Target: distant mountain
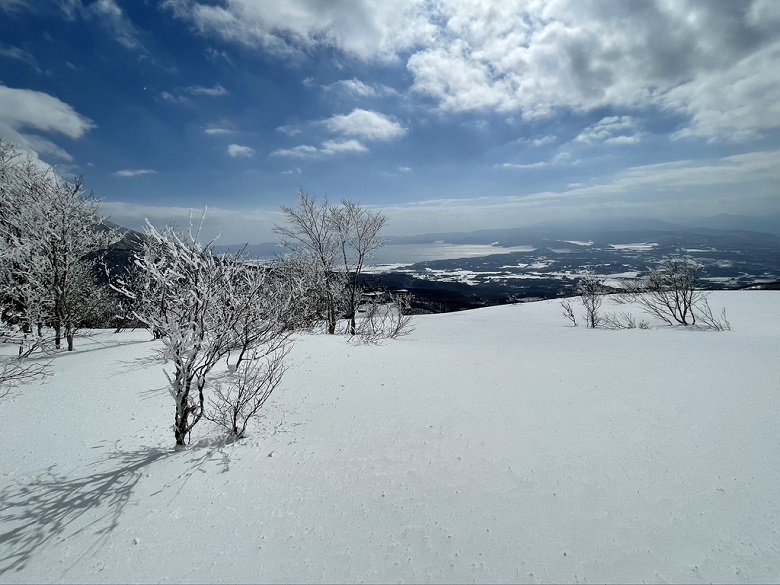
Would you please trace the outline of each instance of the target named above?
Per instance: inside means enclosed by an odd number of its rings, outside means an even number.
[[[496,244],[502,246],[534,245],[543,247],[548,241],[582,239],[609,239],[616,233],[632,233],[640,235],[644,232],[694,232],[704,230],[718,230],[731,232],[742,231],[759,232],[780,235],[780,213],[761,217],[753,217],[722,214],[714,217],[685,219],[677,223],[649,218],[633,218],[607,219],[584,222],[546,222],[523,227],[456,232],[430,233],[412,236],[388,237],[388,243],[397,245],[410,244],[420,245],[437,243],[483,245]]]
[[[142,233],[119,225],[107,220],[103,220],[97,227],[97,229],[106,231],[116,229],[122,236],[120,240],[110,246],[109,250],[115,250],[124,251],[130,253],[140,250],[147,236]]]
[[[568,222],[550,222],[517,228],[495,229],[466,232],[432,233],[413,236],[388,238],[389,244],[415,244],[420,245],[438,243],[481,245],[495,244],[506,247],[527,245],[546,246],[552,241],[578,239],[590,239],[599,235],[620,231],[628,231],[639,232],[645,230],[660,231],[680,229],[678,225],[654,219],[627,218],[619,220],[606,220],[584,224]]]
[[[737,230],[761,232],[776,234],[780,235],[780,213],[777,213],[764,216],[755,217],[747,216],[723,214],[712,217],[695,220],[691,220],[687,223],[692,227],[701,227],[715,229]]]

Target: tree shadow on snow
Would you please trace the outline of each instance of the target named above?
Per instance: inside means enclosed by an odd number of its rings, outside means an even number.
[[[154,366],[167,366],[168,360],[157,351],[153,351],[146,355],[140,356],[135,358],[118,360],[117,365],[121,367],[120,372],[125,373],[129,373],[144,370]]]
[[[10,570],[22,570],[41,546],[52,540],[62,540],[85,530],[92,529],[97,538],[95,544],[84,552],[85,555],[96,546],[102,536],[114,530],[125,507],[130,500],[134,488],[142,476],[143,469],[155,461],[174,453],[159,449],[145,449],[133,452],[114,452],[103,463],[109,465],[98,471],[75,478],[59,473],[54,465],[27,483],[9,486],[0,491],[0,530],[4,530],[0,535],[0,577]]]

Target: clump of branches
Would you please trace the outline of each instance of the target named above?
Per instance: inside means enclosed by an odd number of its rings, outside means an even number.
[[[577,289],[582,303],[585,310],[585,317],[586,327],[591,328],[596,328],[599,324],[601,319],[599,312],[605,293],[605,287],[602,279],[598,277],[591,271],[587,271],[578,283]]]
[[[244,438],[249,420],[256,416],[274,391],[279,385],[286,370],[285,359],[291,348],[289,338],[265,345],[264,350],[254,349],[249,357],[238,364],[230,375],[232,379],[226,384],[218,386],[214,393],[214,397],[209,399],[209,406],[204,417],[227,430],[233,440]]]
[[[721,308],[721,313],[717,316],[714,315],[708,301],[706,295],[698,304],[696,308],[699,316],[699,322],[703,324],[708,329],[719,331],[731,330],[731,326],[726,316],[726,311],[725,307]]]
[[[357,321],[355,333],[350,339],[360,344],[377,344],[387,339],[397,339],[414,331],[414,325],[412,317],[409,313],[410,305],[409,295],[389,294],[374,297],[362,304],[363,317]]]
[[[700,289],[700,265],[687,257],[666,258],[644,278],[635,280],[627,280],[623,282],[624,292],[618,296],[618,301],[637,303],[645,313],[662,321],[668,325],[694,326],[698,324],[709,329],[721,331],[730,329],[730,325],[725,316],[725,308],[721,312],[720,318],[713,314],[707,299],[708,293]]]
[[[633,329],[637,328],[645,330],[650,328],[650,324],[645,320],[641,320],[637,321],[636,317],[630,313],[625,311],[622,311],[618,313],[607,313],[602,316],[601,321],[601,326],[607,329],[614,329],[618,330],[623,329]]]
[[[48,375],[48,363],[34,362],[30,362],[21,357],[5,356],[0,363],[0,399],[8,396],[13,388],[23,384]]]
[[[562,312],[563,310],[563,316],[569,320],[575,328],[578,324],[574,308],[570,299],[565,297],[561,302]]]
[[[32,361],[28,359],[34,352],[44,350],[44,338],[29,331],[26,332],[15,327],[3,326],[0,330],[0,343],[10,343],[19,345],[18,356],[6,356],[0,357],[0,398],[6,398],[13,388],[40,378],[49,374],[48,366],[51,362],[43,362],[38,360]]]
[[[588,328],[597,328],[601,322],[600,310],[606,290],[602,279],[598,278],[590,269],[583,274],[577,283],[576,289],[580,301],[585,311],[584,316],[584,322]],[[561,304],[563,315],[572,322],[573,326],[577,326],[577,320],[574,308],[570,299],[562,299]]]

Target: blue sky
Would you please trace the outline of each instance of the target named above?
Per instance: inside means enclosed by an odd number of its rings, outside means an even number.
[[[780,1],[731,2],[664,0],[654,2],[411,0],[0,0],[0,134],[68,174],[82,174],[114,221],[138,229],[146,216],[155,223],[185,223],[188,210],[207,208],[206,235],[221,233],[221,243],[270,241],[280,205],[294,203],[297,187],[332,200],[347,198],[382,209],[388,217],[387,235],[521,226],[546,221],[628,216],[683,217],[727,213],[758,215],[780,211]]]

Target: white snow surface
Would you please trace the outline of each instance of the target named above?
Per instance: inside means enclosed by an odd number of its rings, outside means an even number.
[[[173,450],[173,402],[147,332],[99,333],[54,359],[52,377],[20,388],[0,403],[0,582],[777,582],[780,578],[780,293],[763,291],[712,293],[709,303],[717,310],[726,305],[733,331],[716,332],[675,328],[611,331],[570,327],[557,302],[538,302],[418,318],[415,333],[380,346],[353,346],[342,337],[300,335],[290,356],[290,370],[244,441],[225,445],[218,430],[207,423],[196,428],[187,451]]]

